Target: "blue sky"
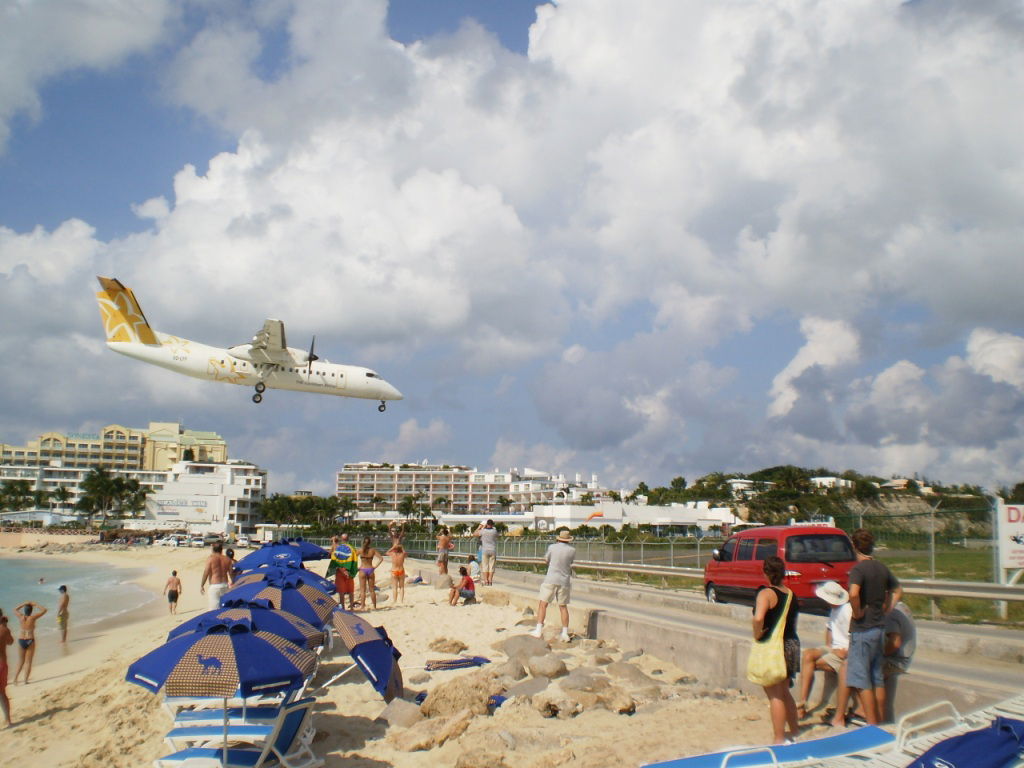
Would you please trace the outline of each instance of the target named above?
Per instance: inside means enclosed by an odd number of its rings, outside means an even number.
[[[1024,313],[1021,308],[1022,161],[1016,149],[1024,118],[1012,96],[1021,91],[1020,7],[1016,3],[802,4],[654,0],[536,3],[504,0],[354,0],[209,4],[145,0],[129,16],[103,2],[10,4],[0,47],[0,341],[9,369],[0,440],[18,443],[46,430],[92,431],[105,424],[174,420],[225,435],[234,454],[267,466],[274,489],[328,491],[340,463],[360,460],[435,461],[595,474],[613,488],[788,463],[997,485],[1024,477]],[[375,367],[407,395],[382,416],[365,403],[274,392],[257,408],[241,388],[195,382],[118,357],[102,345],[93,296],[96,274],[115,275],[132,286],[157,329],[224,346],[248,339],[269,315],[285,320],[293,347],[316,335],[321,356]]]

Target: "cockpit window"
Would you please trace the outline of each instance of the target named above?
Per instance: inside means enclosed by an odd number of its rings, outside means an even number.
[[[366,373],[366,377],[371,378],[378,378],[377,374],[373,372],[367,371]]]

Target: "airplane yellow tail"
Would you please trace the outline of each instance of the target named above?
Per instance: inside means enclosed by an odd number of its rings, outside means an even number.
[[[116,279],[97,276],[102,290],[96,294],[108,342],[131,342],[157,345],[159,343],[131,290]]]

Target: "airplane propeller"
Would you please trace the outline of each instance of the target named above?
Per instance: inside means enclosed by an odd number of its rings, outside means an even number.
[[[310,350],[307,359],[308,364],[307,369],[307,376],[310,375],[312,363],[320,358],[314,353],[315,345],[315,334],[312,338]]]

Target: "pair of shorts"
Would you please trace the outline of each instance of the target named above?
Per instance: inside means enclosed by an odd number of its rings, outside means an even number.
[[[345,568],[338,568],[334,574],[334,583],[338,594],[354,594],[354,580],[350,573]]]
[[[838,675],[846,659],[840,657],[833,651],[830,650],[820,657],[819,661],[825,664],[834,672]]]
[[[469,599],[475,599],[475,591],[471,590],[464,589],[460,589],[459,594],[462,598]]]
[[[221,583],[217,584],[212,584],[207,587],[208,607],[209,610],[215,610],[220,607],[220,602],[222,597],[227,590],[229,585],[226,583]]]
[[[177,603],[178,599],[178,592],[175,590],[168,590],[167,595],[168,603],[173,604]]]
[[[486,573],[493,573],[496,561],[496,552],[485,552],[482,553],[481,569]]]
[[[406,574],[403,568],[402,570],[391,570],[392,580],[404,580]]]
[[[563,585],[544,583],[540,586],[539,595],[539,600],[545,603],[556,604],[562,606],[568,605],[570,601],[571,591],[570,585]]]
[[[59,615],[56,617],[58,628],[62,628],[62,629],[66,627],[68,622],[68,615]]]
[[[442,550],[438,552],[436,560],[437,563],[442,563],[447,564],[449,560],[449,550]]]
[[[30,639],[18,638],[18,644],[22,650],[26,650],[32,646],[34,642],[34,639]]]
[[[801,667],[801,648],[799,639],[795,638],[784,638],[783,643],[783,649],[786,666],[788,680],[791,688],[795,678]]]
[[[864,690],[880,687],[884,684],[883,670],[884,648],[884,634],[882,626],[863,631],[851,632],[846,681],[848,687]]]

